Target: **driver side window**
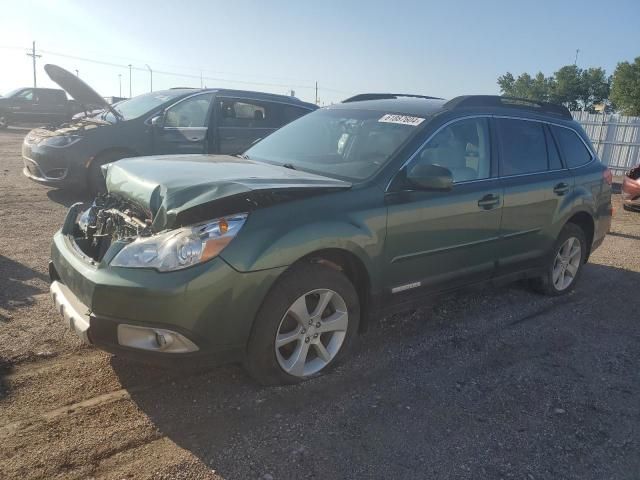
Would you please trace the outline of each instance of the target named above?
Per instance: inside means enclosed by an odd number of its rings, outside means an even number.
[[[32,101],[33,99],[33,90],[29,89],[28,89],[19,93],[16,97],[17,98],[28,101]]]
[[[164,123],[164,127],[189,128],[206,127],[208,123],[208,112],[213,95],[212,93],[199,95],[189,98],[180,102],[174,106],[169,108],[166,112]]]
[[[489,178],[491,164],[488,119],[484,118],[474,118],[455,122],[440,130],[425,146],[419,154],[419,161],[424,164],[430,164],[448,168],[452,173],[454,183],[459,182]]]

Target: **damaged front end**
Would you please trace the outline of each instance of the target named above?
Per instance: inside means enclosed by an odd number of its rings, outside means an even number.
[[[90,207],[83,210],[86,205],[79,203],[74,205],[69,213],[68,220],[72,221],[71,225],[65,226],[66,233],[73,238],[74,247],[92,263],[100,263],[113,243],[118,242],[128,243],[139,237],[151,236],[151,217],[150,212],[144,210],[125,200],[108,195],[102,195],[97,197]]]
[[[193,225],[169,229],[158,232],[153,231],[151,213],[127,200],[113,195],[98,196],[87,210],[80,204],[73,205],[63,231],[71,241],[77,253],[93,266],[104,263],[114,267],[137,268],[148,268],[163,272],[179,270],[207,261],[217,256],[235,236],[243,225],[247,217],[247,213],[240,213],[226,216]]]

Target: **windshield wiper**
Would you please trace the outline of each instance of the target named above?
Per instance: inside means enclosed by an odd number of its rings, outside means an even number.
[[[296,168],[293,164],[289,163],[285,163],[281,165],[282,167],[294,170],[296,170]]]

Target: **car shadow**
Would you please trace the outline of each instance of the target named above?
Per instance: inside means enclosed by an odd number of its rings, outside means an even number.
[[[617,237],[628,239],[636,240],[640,240],[640,235],[636,235],[618,232],[615,232],[611,231],[607,233],[607,235]]]
[[[0,324],[11,321],[11,312],[23,306],[32,304],[34,295],[41,294],[46,292],[46,286],[49,282],[49,278],[45,275],[9,258],[0,254]],[[41,285],[43,281],[45,285]]]
[[[628,301],[633,286],[640,284],[640,273],[604,265],[588,265],[576,292],[552,299],[524,290],[521,285],[466,290],[439,298],[433,307],[427,307],[367,333],[345,365],[324,376],[298,385],[266,388],[255,384],[238,365],[197,371],[169,372],[147,389],[130,389],[131,398],[164,436],[190,452],[225,478],[355,478],[360,477],[419,478],[439,477],[450,466],[481,459],[470,478],[494,477],[505,464],[486,456],[486,451],[501,451],[504,445],[515,445],[503,460],[529,472],[527,454],[514,455],[519,450],[548,458],[540,471],[563,462],[563,453],[554,448],[558,443],[588,453],[593,445],[581,445],[574,436],[577,428],[586,440],[603,434],[614,435],[618,425],[613,419],[630,405],[629,392],[637,391],[636,370],[638,329],[636,303]],[[124,384],[131,385],[149,369],[115,356],[110,365]],[[605,404],[612,409],[611,427],[586,409],[585,403]],[[593,371],[592,365],[612,370],[604,387],[601,371]],[[616,316],[607,315],[609,305],[616,305]],[[575,390],[586,391],[586,397],[575,399]]]
[[[84,203],[89,202],[94,199],[89,192],[76,189],[52,189],[47,192],[47,197],[52,201],[68,208],[72,205],[78,202],[82,202]]]
[[[4,399],[8,397],[9,393],[9,386],[5,378],[13,372],[13,368],[11,364],[0,356],[0,404]]]

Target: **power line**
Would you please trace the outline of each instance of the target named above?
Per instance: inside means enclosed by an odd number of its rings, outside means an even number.
[[[200,75],[177,72],[162,70],[154,70],[154,73],[198,80],[207,80],[221,82],[227,82],[248,85],[253,85],[266,86],[290,89],[288,88],[308,89],[312,90],[316,87],[313,85],[276,83],[257,81],[242,80],[227,78]],[[109,62],[75,55],[71,55],[47,50],[41,50],[41,52],[54,56],[93,63],[101,65],[133,70],[137,71],[146,72],[146,68]],[[337,93],[348,94],[353,93],[342,90],[327,87],[323,87],[318,89]]]

